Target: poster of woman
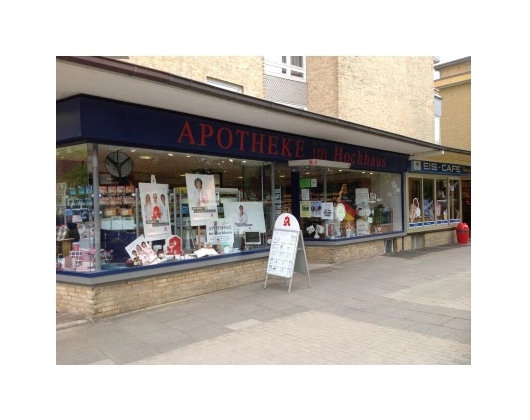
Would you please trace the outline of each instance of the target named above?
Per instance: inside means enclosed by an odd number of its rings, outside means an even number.
[[[218,218],[215,188],[215,180],[213,175],[195,174],[186,174],[186,184],[188,196],[188,200],[190,215],[191,226],[198,226],[205,225],[207,220],[213,220]]]
[[[165,200],[168,195],[168,184],[144,183],[139,183],[139,189],[141,208],[142,218],[144,229],[144,234],[148,241],[168,238],[171,234],[169,214]]]

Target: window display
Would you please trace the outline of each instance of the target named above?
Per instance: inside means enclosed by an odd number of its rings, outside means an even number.
[[[183,255],[193,255],[198,250],[211,245],[218,255],[246,250],[249,246],[257,247],[258,239],[244,237],[246,232],[259,235],[259,247],[269,246],[275,216],[286,209],[299,219],[304,238],[317,241],[351,239],[402,231],[401,174],[331,168],[315,168],[291,167],[285,162],[272,163],[231,157],[197,155],[148,149],[118,148],[108,145],[97,144],[97,155],[100,159],[97,192],[93,191],[94,178],[91,161],[95,146],[90,144],[57,148],[57,227],[64,226],[73,242],[80,243],[80,251],[92,251],[98,241],[103,252],[113,255],[112,262],[106,261],[101,269],[118,268],[124,266],[152,265],[161,262],[178,260],[174,253],[168,253],[167,238],[178,238]],[[142,238],[150,245],[152,261],[142,260],[140,250],[128,248]],[[91,237],[80,241],[78,223],[92,223]],[[97,265],[92,264],[90,270],[98,270]],[[149,182],[155,176],[159,183]],[[424,198],[418,193],[419,204]],[[99,218],[99,230],[94,229]],[[93,214],[97,204],[98,214]]]
[[[340,239],[400,231],[402,227],[401,214],[401,174],[341,170],[332,175],[328,171],[321,173],[315,173],[314,177],[310,179],[308,191],[309,201],[300,201],[301,224],[303,228],[305,238],[318,239]],[[337,218],[337,206],[344,207],[344,215]],[[303,206],[308,207],[306,211]]]
[[[409,176],[408,181],[409,215],[408,228],[432,227],[441,226],[457,223],[461,221],[461,201],[460,178],[444,178],[429,176],[420,177],[416,176]]]

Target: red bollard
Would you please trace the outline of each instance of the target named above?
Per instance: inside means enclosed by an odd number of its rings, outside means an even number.
[[[458,244],[467,244],[469,239],[469,229],[467,224],[462,222],[457,225],[456,236],[457,234],[457,240]]]

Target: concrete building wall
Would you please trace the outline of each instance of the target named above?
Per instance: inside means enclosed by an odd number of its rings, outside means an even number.
[[[342,56],[340,57],[308,57],[308,110],[314,112],[422,140],[434,142],[434,119],[433,56],[396,57]]]
[[[307,110],[313,112],[426,141],[434,141],[434,129],[433,56],[307,56],[306,60],[307,102]],[[242,86],[244,94],[262,99],[266,97],[265,90],[264,57],[258,56],[130,56],[125,61],[188,78],[205,83],[209,77]]]
[[[206,83],[208,77],[238,85],[243,87],[243,94],[262,99],[265,97],[264,78],[264,68],[263,57],[259,56],[131,56],[123,61],[163,71],[200,82]]]

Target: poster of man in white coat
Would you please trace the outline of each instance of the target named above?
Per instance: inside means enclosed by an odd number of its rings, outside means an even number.
[[[241,234],[247,231],[266,232],[263,204],[262,202],[228,202],[224,204],[225,217],[232,219],[235,227],[235,233]]]

